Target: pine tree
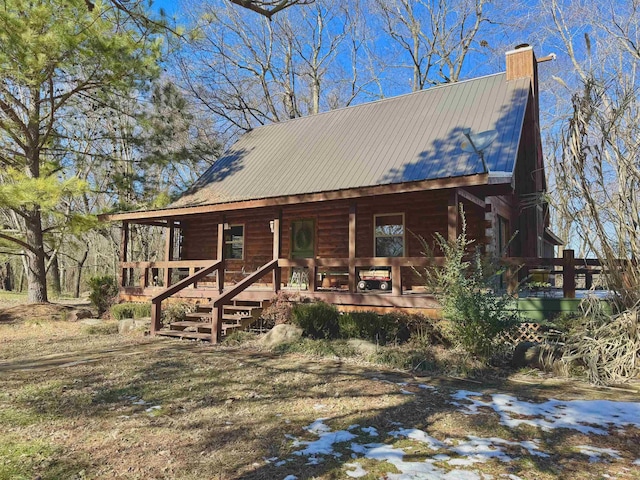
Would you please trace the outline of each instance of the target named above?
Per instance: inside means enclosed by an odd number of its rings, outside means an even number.
[[[90,10],[84,0],[45,0],[37,2],[18,0],[6,0],[0,10],[0,138],[0,207],[14,212],[20,220],[20,233],[4,232],[0,224],[0,238],[17,245],[24,250],[27,259],[29,302],[47,302],[43,218],[64,218],[65,222],[80,223],[84,221],[67,208],[70,198],[80,195],[88,189],[88,185],[76,177],[69,159],[74,153],[74,143],[64,132],[64,124],[70,115],[80,115],[110,103],[112,98],[141,91],[156,74],[161,42],[153,30],[160,24],[140,25],[133,15],[126,15],[110,3],[96,2]],[[127,6],[129,11],[144,14],[142,7],[133,3]]]

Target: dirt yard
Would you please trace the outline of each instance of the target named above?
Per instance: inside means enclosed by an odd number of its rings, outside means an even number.
[[[174,340],[107,334],[62,319],[49,311],[47,318],[37,316],[0,323],[0,479],[83,479],[116,478],[139,479],[341,479],[345,478],[444,479],[527,479],[640,478],[640,402],[640,395],[632,389],[593,389],[587,386],[520,375],[510,380],[492,384],[452,379],[417,378],[378,367],[292,355],[278,356],[264,352]]]

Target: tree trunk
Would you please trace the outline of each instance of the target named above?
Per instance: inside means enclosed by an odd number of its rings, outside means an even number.
[[[27,264],[28,303],[43,303],[48,302],[45,261],[44,239],[42,229],[42,220],[40,206],[36,205],[24,212],[25,234],[25,241],[29,247],[25,249]],[[25,149],[26,163],[25,173],[28,178],[40,179],[40,117],[41,99],[39,87],[31,86],[31,97],[32,105],[29,112],[29,119],[27,127],[29,131],[28,145]]]
[[[24,291],[24,283],[25,273],[27,270],[26,254],[25,256],[24,254],[21,258],[22,269],[20,269],[20,274],[18,284],[18,289],[17,291],[21,293]]]
[[[53,252],[54,257],[51,261],[50,270],[51,282],[51,286],[54,296],[58,296],[62,293],[61,278],[58,257],[57,252]]]
[[[11,266],[10,262],[6,262],[3,266],[0,266],[0,289],[7,291],[12,291],[12,273]]]
[[[28,303],[48,303],[45,262],[45,253],[43,243],[43,237],[40,211],[37,208],[25,215],[25,223],[26,243],[32,247],[25,250],[27,261]]]
[[[88,256],[89,250],[87,247],[84,252],[83,256],[77,263],[77,274],[74,292],[74,298],[79,298],[80,294],[81,280],[82,269],[85,262]]]

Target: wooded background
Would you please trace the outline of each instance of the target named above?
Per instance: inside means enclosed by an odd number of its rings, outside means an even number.
[[[229,144],[244,132],[257,126],[418,90],[504,70],[504,53],[523,41],[532,45],[539,57],[555,52],[557,60],[540,65],[541,122],[549,187],[543,199],[553,205],[552,229],[582,256],[608,259],[638,259],[640,239],[638,67],[640,63],[639,1],[600,2],[545,0],[518,2],[498,0],[329,0],[250,3],[215,0],[183,0],[170,19],[160,8],[148,8],[145,2],[91,2],[83,0],[38,2],[8,0],[0,12],[0,242],[0,289],[29,290],[30,301],[46,301],[50,292],[80,295],[89,276],[117,272],[119,227],[97,223],[97,213],[166,206],[203,172]],[[140,260],[161,260],[163,255],[158,232],[132,230],[133,256]]]

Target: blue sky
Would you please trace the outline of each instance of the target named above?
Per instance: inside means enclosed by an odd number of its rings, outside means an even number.
[[[170,17],[174,16],[179,17],[180,3],[179,1],[169,0],[154,0],[152,5],[152,9],[156,11],[163,9],[168,16]]]

